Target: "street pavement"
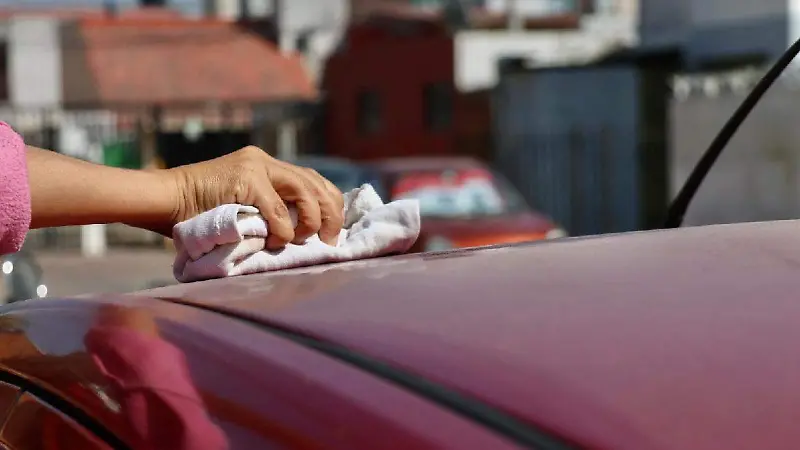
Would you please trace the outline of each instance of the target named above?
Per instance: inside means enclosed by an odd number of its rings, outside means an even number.
[[[35,257],[42,269],[45,284],[49,287],[48,297],[59,297],[89,293],[110,293],[129,292],[148,288],[151,283],[172,284],[176,283],[172,274],[172,264],[174,255],[172,251],[159,249],[137,250],[111,250],[106,256],[95,258],[87,258],[75,253],[51,253],[37,252]]]

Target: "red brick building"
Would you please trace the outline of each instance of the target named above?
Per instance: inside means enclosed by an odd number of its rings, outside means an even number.
[[[453,40],[438,22],[410,21],[389,26],[368,24],[352,27],[346,38],[344,50],[329,58],[325,72],[322,87],[326,94],[325,139],[327,153],[357,158],[452,152],[454,140]]]
[[[487,92],[460,93],[454,88],[455,72],[454,35],[441,14],[393,5],[386,11],[371,11],[369,16],[352,24],[339,50],[329,58],[321,86],[325,96],[324,146],[326,154],[357,159],[420,155],[469,154],[486,158],[490,150],[490,122],[489,97]],[[529,20],[528,28],[573,29],[579,26],[578,13],[570,15]],[[478,12],[469,17],[471,24],[483,29],[502,28],[505,17]]]

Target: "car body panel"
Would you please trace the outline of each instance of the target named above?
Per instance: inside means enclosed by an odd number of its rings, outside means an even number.
[[[800,302],[797,297],[800,262],[799,221],[697,227],[678,230],[633,233],[367,260],[169,287],[150,291],[146,294],[229,311],[345,346],[452,388],[589,448],[676,450],[681,449],[790,449],[800,440],[796,417],[800,417],[800,359],[796,348],[800,338]]]
[[[433,218],[424,218],[423,225],[427,239],[442,237],[450,241],[455,248],[477,247],[489,245],[517,243],[545,239],[548,231],[553,228],[553,224],[546,218],[533,212],[527,212],[503,217],[478,218],[466,220],[444,220]],[[425,242],[419,242],[418,246],[422,250]]]
[[[383,379],[241,321],[216,313],[139,296],[106,295],[89,298],[22,302],[2,309],[0,333],[0,372],[9,373],[83,411],[132,448],[183,450],[221,449],[209,435],[219,431],[230,449],[277,448],[308,449],[385,449],[517,448],[501,436]],[[134,360],[133,372],[141,372],[132,394],[125,394],[114,383],[119,369],[111,369],[114,359],[130,357],[131,348],[119,346],[110,357],[88,351],[91,332],[110,329],[127,334],[154,334],[158,347]],[[202,400],[173,410],[166,401],[151,402],[145,410],[132,409],[125,396],[177,392],[195,389]],[[165,346],[176,351],[172,368],[152,368]],[[165,383],[178,372],[187,386]]]

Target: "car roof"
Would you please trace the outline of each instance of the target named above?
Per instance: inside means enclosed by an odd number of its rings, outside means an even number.
[[[469,157],[454,156],[452,157],[416,157],[390,158],[373,161],[368,164],[381,172],[388,173],[395,173],[409,171],[436,170],[448,170],[446,169],[458,170],[482,168],[486,168],[486,165],[476,159]]]
[[[796,357],[800,333],[800,280],[800,221],[711,226],[569,239],[559,241],[367,260],[160,288],[142,294],[243,313],[269,324],[298,331],[381,360],[457,390],[574,441],[596,448],[651,449],[783,448],[800,438],[794,418],[800,416],[800,358]]]

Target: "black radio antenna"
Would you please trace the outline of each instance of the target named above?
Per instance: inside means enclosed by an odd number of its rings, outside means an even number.
[[[679,193],[669,207],[664,225],[667,229],[680,227],[691,202],[705,178],[737,130],[765,93],[779,77],[800,52],[800,39],[798,39],[782,55],[759,81],[718,133],[698,162],[682,187]]]

